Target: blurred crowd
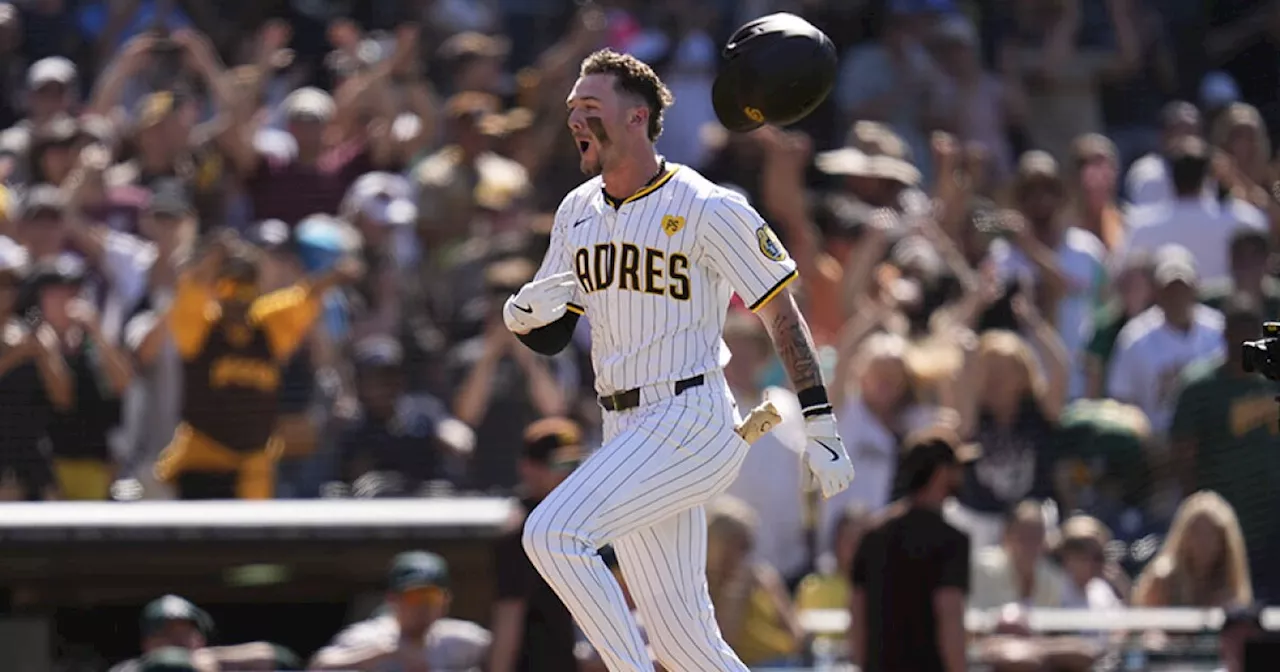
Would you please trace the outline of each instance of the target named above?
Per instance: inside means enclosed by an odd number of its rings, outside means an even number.
[[[531,464],[557,474],[573,461],[530,460],[525,430],[544,418],[569,424],[574,445],[588,452],[600,436],[585,323],[565,352],[549,359],[520,346],[499,317],[502,301],[531,277],[548,244],[553,209],[580,179],[562,105],[583,56],[606,46],[651,62],[675,95],[658,151],[749,197],[800,265],[800,299],[826,361],[828,385],[858,476],[850,490],[821,504],[801,495],[802,418],[761,323],[736,305],[724,336],[734,355],[725,372],[743,409],[770,399],[785,422],[755,446],[712,527],[712,596],[747,603],[721,625],[749,663],[786,661],[800,651],[797,609],[844,606],[860,533],[901,491],[897,448],[911,431],[943,425],[982,449],[945,514],[973,540],[972,606],[1241,606],[1280,595],[1280,450],[1274,385],[1243,370],[1238,346],[1280,310],[1275,248],[1280,241],[1280,168],[1271,150],[1280,122],[1280,4],[1271,0],[841,0],[674,2],[531,0],[268,0],[206,4],[181,0],[11,0],[0,7],[0,500],[427,496],[486,492],[530,497]],[[723,39],[743,21],[777,9],[803,14],[830,35],[842,55],[838,83],[826,104],[796,127],[730,135],[716,123],[709,93]]]

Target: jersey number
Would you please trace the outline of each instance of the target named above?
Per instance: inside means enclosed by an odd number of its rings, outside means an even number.
[[[575,272],[584,293],[588,294],[615,286],[622,290],[634,291],[684,301],[690,298],[691,285],[688,273],[689,261],[687,256],[678,252],[667,255],[663,251],[651,248],[641,249],[629,243],[619,245],[612,243],[600,243],[591,248],[579,248],[574,255]]]

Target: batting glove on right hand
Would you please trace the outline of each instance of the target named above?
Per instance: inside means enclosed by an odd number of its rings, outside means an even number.
[[[821,488],[824,498],[829,498],[846,489],[855,477],[854,468],[836,428],[834,416],[830,414],[823,414],[806,419],[806,429],[807,439],[803,460],[814,481]]]
[[[575,275],[568,271],[531,282],[523,286],[519,292],[506,301],[503,312],[504,322],[509,330],[517,334],[526,334],[531,330],[545,326],[559,319],[565,314],[569,300],[573,297],[576,287]]]

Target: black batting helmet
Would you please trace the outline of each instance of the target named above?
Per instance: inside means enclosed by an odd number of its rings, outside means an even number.
[[[820,30],[800,17],[787,13],[776,13],[749,22],[735,32],[722,51],[725,61],[714,83],[712,94],[714,109],[721,123],[731,131],[744,133],[766,124],[787,125],[801,120],[821,104],[834,86],[838,66],[836,50],[830,39]]]

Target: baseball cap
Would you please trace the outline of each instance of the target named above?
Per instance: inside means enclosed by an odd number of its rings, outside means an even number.
[[[286,223],[278,219],[271,219],[258,222],[252,225],[246,237],[253,245],[266,252],[281,252],[291,250],[293,241],[290,230]]]
[[[424,551],[411,551],[398,554],[392,561],[388,579],[388,588],[393,591],[401,592],[417,588],[429,587],[448,588],[449,580],[447,563],[439,555]]]
[[[526,459],[548,467],[559,469],[572,469],[582,460],[582,433],[580,427],[574,422],[566,418],[553,417],[536,421],[525,430],[523,455]]]
[[[1019,159],[1016,174],[1019,182],[1025,182],[1037,179],[1043,179],[1056,181],[1060,179],[1060,169],[1057,161],[1050,153],[1040,150],[1032,150],[1024,153]]]
[[[15,219],[31,219],[40,214],[49,213],[60,215],[64,212],[67,204],[65,196],[58,187],[48,184],[39,184],[29,189],[21,200],[18,213]]]
[[[876,122],[860,121],[853,125],[846,140],[846,146],[840,149],[819,153],[815,158],[815,163],[819,170],[827,174],[888,179],[910,186],[918,184],[921,179],[921,172],[913,165],[910,147],[887,125]]]
[[[53,56],[36,61],[27,71],[27,84],[30,89],[36,89],[51,83],[67,85],[74,81],[78,75],[75,65],[69,60],[60,56]]]
[[[1155,254],[1153,277],[1157,287],[1163,288],[1175,282],[1181,282],[1191,287],[1196,287],[1199,279],[1194,256],[1187,248],[1179,245],[1167,245],[1158,249]]]
[[[904,442],[900,469],[909,484],[922,484],[941,466],[970,463],[981,457],[981,447],[975,443],[962,444],[954,430],[943,427],[933,427],[909,435]]]
[[[157,183],[154,188],[149,202],[145,210],[149,215],[179,218],[192,214],[193,210],[186,189],[180,181],[173,179],[166,179]]]
[[[336,112],[336,106],[332,97],[322,90],[312,87],[304,87],[291,92],[286,98],[282,104],[286,116],[292,120],[329,121]]]
[[[380,224],[396,226],[404,226],[416,223],[418,216],[418,208],[414,202],[411,185],[405,177],[381,171],[367,173],[359,177],[348,190],[343,202],[342,210],[349,217],[359,213]]]
[[[354,345],[354,360],[357,367],[367,369],[397,369],[403,364],[403,349],[400,344],[395,338],[385,335],[373,335],[362,339]]]
[[[144,606],[141,618],[141,628],[144,636],[152,633],[169,622],[176,621],[187,621],[193,623],[201,633],[207,636],[213,631],[213,621],[207,613],[188,600],[177,595],[169,594],[156,599]]]
[[[84,282],[88,274],[88,270],[83,260],[75,255],[64,253],[51,260],[42,261],[34,265],[26,279],[27,284],[34,290],[50,286],[78,285]]]

